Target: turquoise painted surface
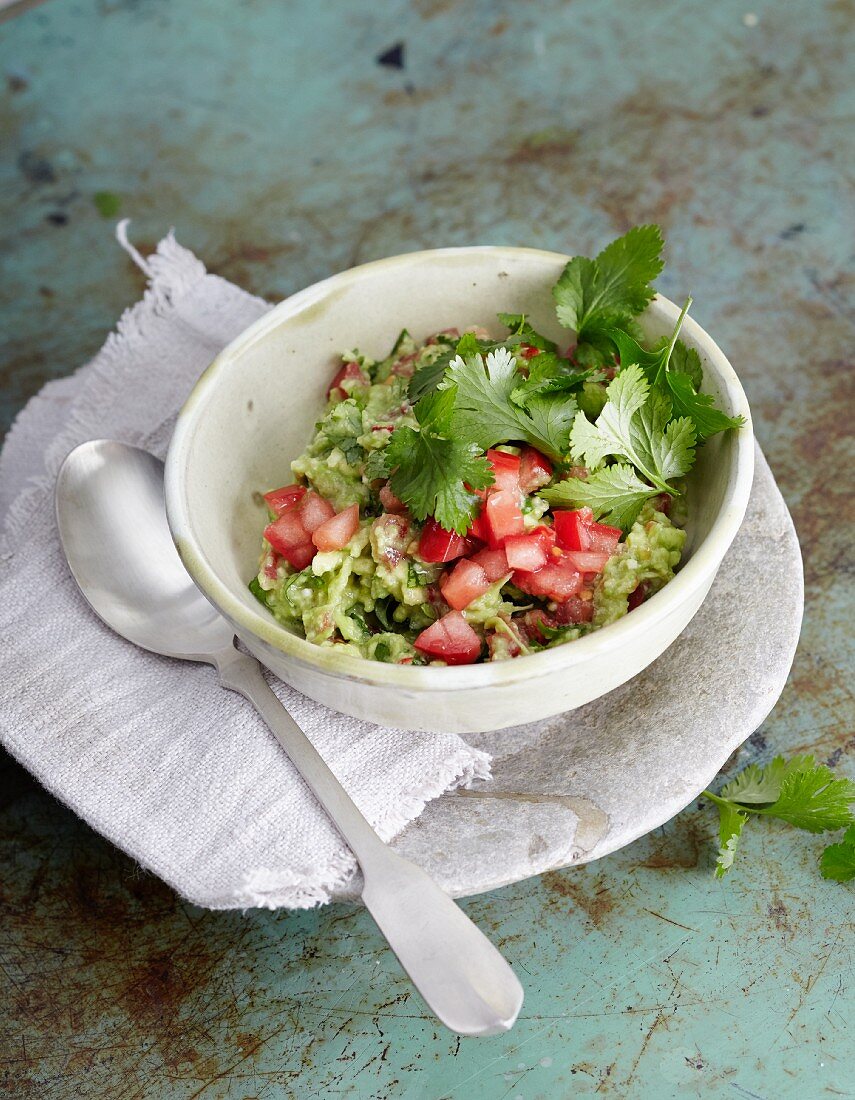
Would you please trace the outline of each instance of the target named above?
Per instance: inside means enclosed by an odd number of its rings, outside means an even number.
[[[53,0],[1,26],[0,327],[4,425],[47,378],[68,373],[95,351],[142,285],[94,203],[97,192],[115,193],[138,241],[153,243],[170,226],[219,273],[273,299],[358,261],[421,247],[479,242],[589,251],[637,221],[659,220],[670,243],[664,293],[694,293],[696,318],[714,334],[739,370],[753,407],[757,432],[793,511],[805,554],[807,598],[804,637],[783,700],[730,768],[775,752],[810,752],[855,775],[852,692],[852,561],[848,485],[829,481],[830,468],[851,469],[851,117],[852,8],[844,2],[596,3],[356,2],[345,5],[213,0]],[[12,1097],[261,1098],[297,1097],[544,1098],[586,1096],[795,1098],[854,1095],[852,890],[820,880],[815,863],[823,841],[760,822],[746,835],[741,863],[723,884],[711,879],[715,818],[709,807],[692,807],[664,829],[591,867],[553,874],[465,902],[466,909],[502,945],[527,987],[524,1015],[508,1037],[463,1042],[433,1027],[364,913],[340,907],[304,914],[211,914],[186,906],[50,799],[11,762],[0,765],[0,1085]],[[379,66],[374,58],[403,41],[404,69]]]

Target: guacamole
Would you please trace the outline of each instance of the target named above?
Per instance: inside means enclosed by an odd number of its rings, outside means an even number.
[[[368,659],[400,664],[456,664],[511,659],[570,641],[616,621],[655,593],[675,575],[686,533],[669,518],[670,495],[650,487],[649,498],[626,528],[598,521],[592,507],[552,507],[542,493],[570,477],[584,481],[590,472],[570,459],[550,456],[521,439],[482,448],[486,483],[482,488],[460,479],[459,487],[473,513],[464,531],[451,530],[411,501],[400,499],[388,444],[398,429],[420,430],[411,380],[441,373],[468,336],[446,329],[419,343],[404,330],[386,358],[376,361],[356,351],[345,353],[328,391],[328,402],[305,451],[290,464],[293,483],[265,493],[269,517],[252,592],[278,621],[313,643]],[[596,418],[606,404],[608,375],[588,371],[579,387],[578,414]],[[517,340],[508,349],[523,377],[531,377],[534,358],[550,351]],[[491,339],[483,329],[472,329],[470,339],[484,343]]]

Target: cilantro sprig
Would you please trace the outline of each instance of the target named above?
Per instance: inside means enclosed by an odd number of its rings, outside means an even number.
[[[720,814],[719,829],[719,848],[715,873],[720,879],[732,867],[742,832],[752,815],[773,817],[812,833],[832,832],[847,827],[842,842],[826,847],[821,859],[822,876],[845,882],[855,877],[855,814],[852,809],[855,799],[855,781],[835,776],[829,767],[816,763],[811,755],[802,755],[787,761],[779,755],[765,768],[752,763],[716,793],[705,789],[703,795],[718,806]]]
[[[576,331],[577,342],[571,358],[559,354],[556,342],[539,333],[525,314],[501,313],[497,318],[511,330],[505,339],[491,342],[469,333],[415,373],[407,390],[420,428],[400,427],[394,432],[382,460],[376,458],[371,471],[391,474],[392,488],[420,520],[432,514],[446,529],[465,533],[480,507],[477,491],[492,483],[484,452],[495,445],[528,443],[552,459],[560,473],[572,460],[587,467],[588,475],[557,482],[540,494],[552,505],[592,508],[597,516],[628,530],[646,501],[660,494],[678,495],[673,482],[692,468],[696,447],[714,433],[741,424],[715,408],[712,396],[701,392],[702,370],[699,356],[677,338],[692,299],[688,300],[671,337],[646,350],[636,318],[654,297],[652,282],[662,269],[662,237],[657,225],[639,226],[603,249],[593,260],[578,256],[568,261],[553,290],[558,321]]]
[[[593,424],[581,411],[576,414],[570,437],[571,455],[591,471],[586,478],[570,478],[542,491],[541,495],[552,505],[567,507],[591,507],[595,515],[625,529],[631,527],[646,501],[663,493],[676,496],[676,490],[669,482],[686,474],[694,462],[695,432],[693,422],[685,416],[669,421],[670,409],[662,395],[652,390],[641,367],[633,364],[620,372],[607,388],[607,403]],[[615,465],[603,466],[604,460],[610,456],[619,460]]]

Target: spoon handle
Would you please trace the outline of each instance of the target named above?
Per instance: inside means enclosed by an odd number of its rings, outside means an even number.
[[[362,898],[407,974],[435,1015],[452,1030],[464,1035],[484,1036],[507,1031],[515,1021],[523,1001],[523,989],[505,958],[453,901],[422,869],[393,852],[376,834],[315,748],[270,689],[257,661],[235,649],[218,655],[217,665],[222,685],[241,694],[255,707],[355,855],[364,875]]]

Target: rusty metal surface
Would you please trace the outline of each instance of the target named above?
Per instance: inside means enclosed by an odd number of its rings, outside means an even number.
[[[833,475],[852,466],[851,99],[846,82],[854,13],[846,1],[745,3],[536,2],[521,4],[427,0],[348,4],[51,0],[0,27],[0,341],[3,425],[41,384],[83,362],[142,286],[109,234],[116,213],[133,217],[138,238],[154,242],[169,225],[218,272],[265,296],[278,297],[360,260],[420,247],[478,242],[589,250],[637,221],[659,220],[670,246],[664,293],[694,293],[696,314],[737,366],[753,406],[757,433],[792,510],[804,551],[807,592],[804,633],[790,682],[776,710],[733,763],[806,750],[853,775],[851,478]],[[339,906],[308,914],[211,914],[187,906],[82,825],[7,759],[0,770],[0,1088],[15,1098],[485,1097],[677,1096],[786,1098],[853,1095],[853,890],[820,880],[815,861],[823,841],[763,822],[746,832],[741,863],[723,884],[711,879],[715,818],[708,807],[692,807],[661,831],[590,867],[552,874],[465,902],[467,909],[501,944],[528,987],[524,1015],[510,1036],[463,1043],[433,1027],[363,912]],[[402,68],[375,60],[402,41]]]

